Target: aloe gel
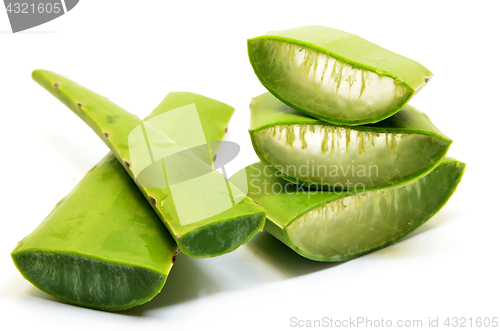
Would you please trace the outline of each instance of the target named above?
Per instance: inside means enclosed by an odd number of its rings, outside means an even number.
[[[287,105],[311,116],[334,124],[345,125],[357,125],[377,122],[397,113],[434,75],[419,63],[378,46],[353,34],[331,28],[319,26],[304,26],[285,30],[269,32],[264,35],[248,40],[248,54],[255,73],[261,82],[270,92]]]
[[[107,154],[55,208],[37,228],[20,242],[11,254],[17,268],[26,279],[41,290],[63,301],[77,305],[109,311],[126,309],[147,302],[161,291],[178,252],[177,245],[121,165],[111,152]],[[182,106],[196,102],[207,139],[217,141],[223,138],[232,112],[225,104],[193,93],[171,92],[149,116],[154,116]]]
[[[362,191],[355,191],[338,193],[325,191],[310,191],[287,181],[276,175],[272,169],[261,162],[249,166],[233,176],[233,183],[250,187],[248,195],[265,208],[267,217],[265,230],[302,256],[312,260],[335,262],[349,260],[390,245],[416,229],[437,213],[452,195],[460,181],[466,164],[447,157],[427,175],[405,185]]]
[[[174,109],[165,114],[148,118],[143,121],[136,116],[124,110],[107,99],[81,86],[62,76],[48,71],[37,70],[32,73],[34,79],[88,124],[107,145],[136,183],[143,194],[167,228],[182,252],[192,257],[211,257],[231,252],[252,238],[257,232],[262,230],[265,217],[265,211],[228,181],[223,175],[211,168],[204,157],[199,157],[198,147],[208,143],[204,137],[203,128],[200,121],[195,122],[199,116],[195,104],[187,105],[182,110]],[[184,116],[192,121],[184,121]]]

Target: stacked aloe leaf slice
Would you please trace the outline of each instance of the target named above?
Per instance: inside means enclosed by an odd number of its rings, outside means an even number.
[[[310,259],[321,261],[345,261],[391,244],[422,225],[446,203],[461,180],[466,165],[446,156],[451,140],[436,127],[428,116],[406,103],[432,78],[432,73],[417,62],[382,48],[355,35],[334,29],[317,26],[306,26],[266,34],[248,41],[248,54],[256,75],[269,92],[252,99],[250,107],[251,114],[250,135],[255,150],[261,161],[237,173],[232,181],[249,188],[248,195],[264,207],[267,213],[266,230],[301,255]]]

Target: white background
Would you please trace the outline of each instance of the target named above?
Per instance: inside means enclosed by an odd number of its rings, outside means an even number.
[[[184,329],[271,330],[292,329],[289,319],[346,319],[360,317],[374,319],[423,319],[426,326],[429,317],[438,318],[441,326],[446,317],[500,317],[498,244],[500,229],[498,179],[499,76],[499,1],[231,1],[223,2],[82,0],[71,12],[53,21],[19,34],[11,34],[6,12],[0,8],[0,100],[1,124],[0,275],[0,324],[4,330],[144,329],[151,326],[158,330]],[[62,104],[30,79],[32,70],[41,68],[58,72],[99,93],[139,116],[146,116],[169,91],[192,91],[223,101],[237,108],[226,138],[241,144],[242,152],[230,166],[230,173],[258,160],[251,146],[248,132],[250,98],[264,92],[249,63],[246,51],[246,39],[263,33],[308,24],[325,25],[357,34],[383,47],[416,60],[431,70],[435,76],[411,103],[428,114],[439,128],[454,140],[448,155],[467,163],[466,175],[449,203],[429,222],[397,244],[346,263],[337,265],[307,261],[264,232],[233,253],[210,259],[194,259],[180,255],[162,292],[148,304],[120,313],[108,313],[64,304],[36,289],[18,273],[9,255],[18,241],[31,232],[107,151],[106,147],[92,131]]]

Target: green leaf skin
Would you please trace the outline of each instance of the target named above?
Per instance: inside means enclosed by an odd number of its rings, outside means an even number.
[[[186,92],[170,92],[165,98],[159,106],[149,115],[144,119],[147,120],[168,111],[191,104],[196,104],[198,109],[198,113],[205,136],[208,141],[221,141],[226,133],[228,124],[234,112],[234,108],[227,105],[216,100],[205,97],[197,94]]]
[[[246,178],[236,173],[240,181],[232,180],[237,185],[248,185],[250,189],[248,195],[265,208],[267,215],[265,230],[287,245],[302,256],[312,260],[332,262],[346,261],[390,245],[416,229],[437,213],[452,195],[461,179],[465,169],[465,163],[446,157],[435,169],[426,176],[406,185],[362,192],[346,192],[338,193],[323,191],[308,191],[275,175],[273,171],[261,162],[256,163],[246,168]]]
[[[287,105],[311,116],[337,125],[358,125],[378,122],[396,113],[430,80],[433,74],[419,63],[378,46],[353,34],[330,28],[318,26],[304,26],[281,31],[273,32],[248,40],[248,52],[250,61],[257,76],[261,82],[270,92]]]
[[[39,289],[63,301],[81,306],[110,311],[127,309],[146,302],[153,298],[163,287],[177,251],[177,245],[114,156],[110,153],[88,173],[69,195],[65,197],[36,229],[19,243],[11,255],[18,269],[24,277]]]
[[[177,245],[137,187],[111,152],[89,172],[68,196],[61,200],[45,220],[30,234],[19,243],[12,253],[14,263],[23,276],[39,289],[63,301],[85,307],[111,311],[127,309],[149,301],[162,289],[177,254]],[[196,102],[207,141],[217,141],[222,139],[232,114],[232,110],[218,112],[219,108],[226,109],[224,104],[199,95],[185,92],[175,92],[168,95],[148,118],[191,103]]]
[[[164,175],[166,168],[174,165],[161,159],[155,161],[154,165],[163,168],[161,183],[155,178],[155,184],[164,185],[164,188],[157,188],[138,177],[136,183],[143,194],[167,228],[182,252],[192,257],[209,257],[221,255],[232,251],[252,238],[258,231],[262,231],[265,219],[265,211],[232,184],[227,183],[236,204],[217,214],[192,223],[181,223],[171,190],[172,186]],[[127,112],[107,99],[83,87],[60,75],[45,70],[35,70],[32,75],[34,79],[86,122],[108,146],[131,177],[135,179],[134,166],[130,157],[129,135],[137,128],[149,128],[146,122]],[[208,172],[212,182],[226,185],[225,178],[206,163],[165,135],[152,130],[147,146],[151,150],[160,147],[166,149],[170,153],[180,155],[179,159],[190,171],[203,173]],[[228,191],[224,185],[224,191],[212,189],[212,185],[196,186],[197,191],[204,193],[214,207],[223,206],[222,197],[227,198]],[[218,112],[224,113],[225,118],[235,110],[231,107],[218,103]],[[195,206],[197,202],[189,195],[183,194],[181,203]],[[181,125],[174,134],[180,137],[189,135]],[[189,217],[196,218],[202,211],[198,208],[191,208]]]
[[[360,188],[381,188],[409,182],[430,172],[445,156],[452,141],[435,127],[425,114],[408,105],[391,117],[378,123],[353,127],[333,125],[310,117],[299,112],[284,104],[269,93],[265,93],[253,99],[250,107],[251,113],[250,135],[255,150],[262,162],[271,166],[284,178],[298,184],[325,190],[340,191],[352,188],[356,185]]]

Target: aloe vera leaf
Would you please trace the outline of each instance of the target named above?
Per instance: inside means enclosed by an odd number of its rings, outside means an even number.
[[[133,182],[119,164],[113,154],[109,153],[103,160],[87,174],[71,193],[66,196],[37,228],[20,242],[11,254],[16,266],[23,276],[39,289],[63,301],[77,305],[109,311],[126,309],[146,302],[159,293],[165,282],[177,250],[177,246]]]
[[[304,26],[281,31],[273,32],[248,40],[248,54],[255,73],[261,82],[270,92],[287,105],[309,115],[334,124],[347,125],[357,125],[377,122],[397,113],[434,75],[419,63],[378,46],[356,35],[331,28],[316,26]]]
[[[286,179],[301,185],[328,190],[343,191],[356,186],[360,188],[381,188],[411,181],[430,172],[445,156],[452,142],[449,138],[439,131],[425,114],[408,105],[389,118],[374,124],[350,127],[334,125],[310,117],[299,112],[284,104],[269,93],[265,93],[253,99],[250,107],[251,113],[250,135],[255,150],[261,161],[273,167]]]
[[[167,228],[183,253],[192,257],[211,257],[231,252],[252,238],[258,231],[262,231],[265,219],[265,211],[204,161],[191,151],[199,137],[194,130],[189,130],[192,122],[180,121],[160,121],[152,122],[157,116],[143,121],[114,104],[110,100],[87,89],[58,74],[42,70],[35,70],[32,78],[61,101],[91,127],[108,146],[129,174],[134,180],[143,194]],[[186,174],[196,174],[197,178],[173,185],[170,181]],[[162,130],[162,125],[168,126],[168,137]],[[138,157],[131,161],[131,152]],[[131,146],[129,142],[132,138],[136,139]],[[203,132],[201,128],[196,132]]]
[[[339,193],[324,191],[308,191],[275,175],[273,170],[261,162],[248,166],[244,171],[245,175],[236,172],[233,182],[237,185],[249,185],[248,195],[265,208],[267,216],[265,230],[287,245],[302,256],[312,260],[323,261],[346,261],[392,244],[416,229],[437,213],[452,195],[461,179],[466,165],[447,156],[436,168],[427,175],[404,186],[398,186],[362,192],[345,192]]]
[[[216,100],[192,93],[186,92],[170,92],[165,98],[159,106],[149,115],[144,119],[146,120],[150,119],[158,115],[162,114],[166,111],[171,110],[191,104],[196,104],[201,124],[207,141],[221,141],[227,131],[228,124],[234,112],[234,108],[227,105]]]
[[[112,153],[108,153],[82,180],[69,195],[59,202],[46,219],[30,234],[21,241],[11,254],[16,266],[23,276],[39,289],[63,301],[82,306],[111,311],[126,309],[149,301],[162,289],[177,254],[177,245],[152,209]],[[208,141],[222,139],[233,111],[222,103],[196,94],[184,92],[169,93],[149,117],[196,102],[202,125],[208,129],[204,131]]]

